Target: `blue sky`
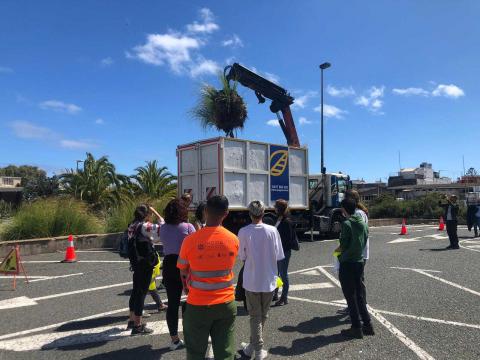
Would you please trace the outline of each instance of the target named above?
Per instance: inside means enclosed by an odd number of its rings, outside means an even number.
[[[0,167],[10,163],[39,165],[51,173],[75,167],[75,160],[84,158],[86,150],[97,156],[108,155],[119,171],[128,174],[147,160],[155,159],[176,173],[176,145],[218,135],[215,131],[204,132],[189,114],[202,83],[219,84],[215,73],[229,63],[237,61],[276,81],[297,99],[293,112],[301,142],[309,147],[311,173],[320,169],[319,81],[319,64],[328,60],[333,66],[325,72],[326,94],[325,156],[327,171],[343,171],[356,178],[371,180],[383,178],[398,170],[398,151],[403,167],[417,166],[422,161],[430,162],[444,175],[456,177],[462,173],[462,155],[466,166],[480,168],[479,144],[480,64],[480,1],[445,1],[313,1],[141,1],[0,1]],[[259,106],[251,90],[239,88],[248,103],[249,118],[240,138],[285,143],[280,128],[268,124],[275,117],[265,104]]]

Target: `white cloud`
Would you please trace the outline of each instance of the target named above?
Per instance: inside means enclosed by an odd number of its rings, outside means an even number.
[[[95,124],[99,125],[103,125],[105,123],[104,119],[100,118],[98,118],[95,120]]]
[[[191,24],[187,24],[187,30],[192,33],[205,33],[209,34],[219,29],[219,25],[214,22],[214,16],[211,10],[207,8],[202,8],[199,12],[202,22],[195,21]]]
[[[59,112],[65,112],[71,114],[75,114],[81,111],[83,109],[82,108],[74,104],[65,103],[61,101],[57,100],[46,100],[48,101],[41,102],[39,105],[41,109],[47,110],[51,110]]]
[[[215,61],[204,58],[200,52],[200,48],[208,43],[208,38],[204,35],[220,28],[214,21],[213,13],[207,8],[202,8],[200,11],[201,22],[196,21],[192,24],[187,25],[188,32],[182,32],[171,30],[163,34],[148,34],[145,43],[134,47],[125,53],[127,58],[136,59],[148,64],[156,66],[168,66],[173,73],[181,75],[188,75],[195,77],[204,74],[216,74],[220,68]]]
[[[314,91],[309,91],[304,94],[295,98],[294,103],[292,106],[293,109],[298,108],[302,108],[302,110],[306,106],[308,101],[312,98],[318,95],[318,93]]]
[[[465,95],[464,91],[459,87],[453,84],[446,85],[444,84],[439,84],[432,92],[433,97],[434,96],[442,96],[452,98],[457,98]]]
[[[84,149],[90,149],[96,147],[97,145],[89,141],[77,140],[64,139],[60,141],[60,146],[64,148],[75,150]]]
[[[100,63],[101,63],[102,66],[105,67],[111,66],[114,62],[114,60],[110,57],[105,57],[107,58],[103,58]]]
[[[9,124],[9,125],[13,131],[16,137],[24,139],[41,139],[39,140],[49,139],[55,137],[55,133],[51,130],[47,128],[39,126],[27,121],[15,121]]]
[[[337,107],[332,105],[324,104],[324,116],[327,117],[337,118],[340,119],[344,117],[342,116],[348,113],[348,112]],[[320,105],[316,107],[315,106],[314,111],[319,112],[321,112],[321,105]]]
[[[385,87],[383,86],[380,87],[372,86],[365,94],[357,97],[354,102],[357,105],[362,106],[374,113],[384,114],[380,111],[384,103],[381,99],[384,97]]]
[[[265,78],[269,80],[274,83],[279,84],[280,78],[278,75],[272,73],[266,72],[265,73]]]
[[[214,61],[206,59],[200,59],[198,63],[196,65],[191,67],[190,71],[190,75],[194,78],[198,76],[208,74],[206,75],[216,74],[221,70],[220,66]]]
[[[0,66],[0,74],[2,73],[7,74],[12,73],[15,71],[12,68],[8,67]]]
[[[223,41],[222,44],[223,46],[235,48],[239,47],[243,47],[243,43],[239,36],[235,34],[233,34],[231,38],[228,39]]]
[[[302,125],[312,124],[312,121],[309,120],[304,117],[300,117],[299,120],[299,124]]]
[[[277,119],[271,119],[273,120],[268,120],[266,123],[267,125],[275,127],[280,127],[280,125]]]
[[[334,86],[328,85],[326,90],[329,95],[335,97],[344,97],[353,96],[355,95],[355,91],[351,86],[347,88],[343,87],[344,88],[335,88]]]
[[[23,139],[34,140],[38,140],[62,147],[68,149],[87,149],[97,147],[97,146],[94,142],[87,140],[80,140],[66,139],[60,134],[48,128],[36,125],[27,121],[12,121],[9,125],[16,137]]]
[[[397,95],[410,96],[428,96],[430,95],[429,91],[426,90],[422,88],[410,87],[408,88],[393,88],[392,92]]]
[[[191,61],[191,50],[200,48],[200,41],[192,37],[176,33],[170,33],[168,34],[151,34],[147,35],[147,42],[143,45],[139,45],[133,48],[133,54],[127,52],[127,57],[135,58],[148,64],[159,66],[161,66],[167,63],[172,71],[176,73],[181,73]]]

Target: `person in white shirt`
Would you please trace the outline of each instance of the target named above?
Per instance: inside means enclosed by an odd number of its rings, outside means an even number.
[[[245,355],[251,357],[255,351],[255,359],[265,359],[268,353],[263,348],[264,343],[263,338],[263,330],[276,286],[278,270],[277,267],[277,261],[284,259],[284,255],[280,235],[277,229],[273,226],[265,224],[262,221],[265,210],[264,204],[260,201],[252,201],[248,207],[252,224],[240,229],[238,236],[240,241],[239,256],[240,260],[245,262],[243,278],[243,286],[245,290],[247,306],[250,317],[250,343],[242,343],[243,351]]]

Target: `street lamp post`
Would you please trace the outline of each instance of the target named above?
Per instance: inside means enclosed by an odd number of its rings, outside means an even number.
[[[326,171],[326,169],[324,165],[324,78],[323,71],[331,66],[331,64],[327,62],[325,62],[319,66],[321,71],[321,171],[322,175],[325,175]]]

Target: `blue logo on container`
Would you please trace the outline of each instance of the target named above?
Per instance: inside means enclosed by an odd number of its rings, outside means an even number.
[[[272,145],[270,147],[270,197],[272,201],[280,199],[289,200],[289,178],[288,147]]]

